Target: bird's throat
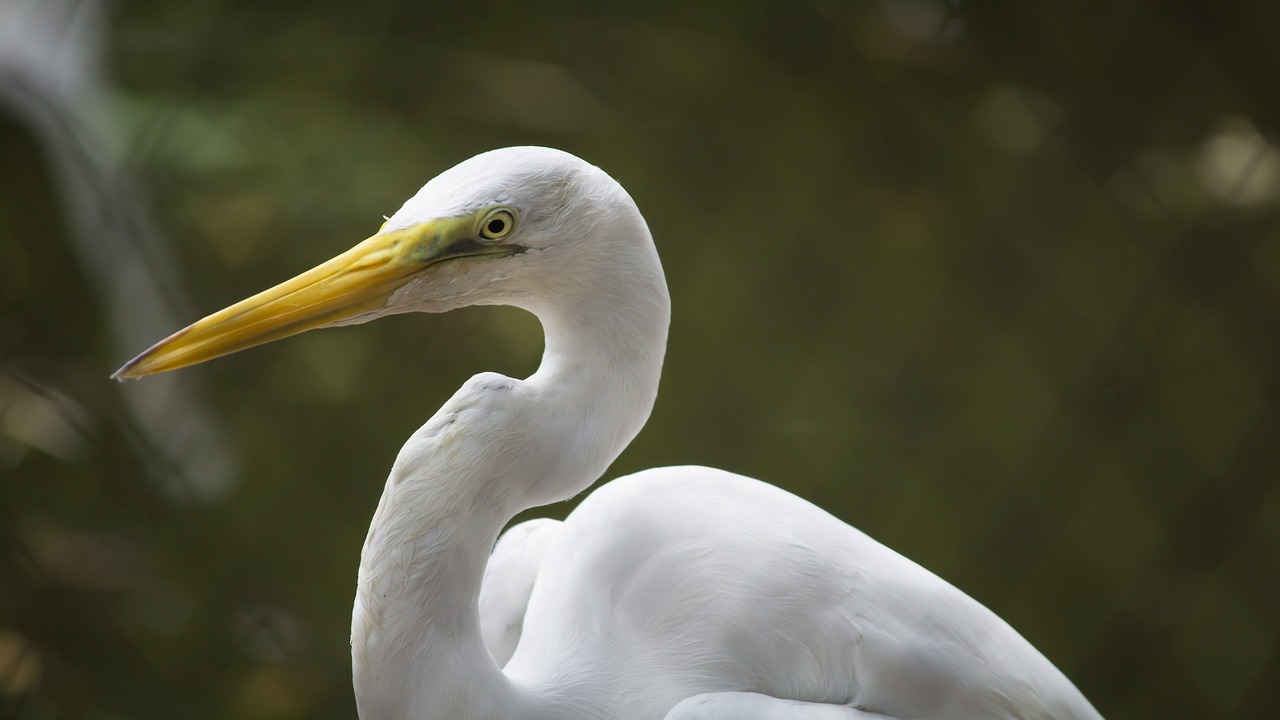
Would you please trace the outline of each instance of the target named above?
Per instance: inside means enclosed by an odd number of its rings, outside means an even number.
[[[360,718],[370,720],[475,716],[472,709],[479,702],[501,710],[515,699],[503,697],[510,685],[485,649],[479,628],[476,604],[483,569],[492,543],[506,519],[496,515],[485,517],[459,511],[457,506],[422,505],[425,490],[408,482],[395,482],[394,476],[388,483],[363,550],[352,624],[353,679]],[[489,697],[480,700],[470,692],[481,677]]]

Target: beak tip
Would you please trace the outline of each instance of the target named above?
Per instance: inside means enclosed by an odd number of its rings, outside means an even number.
[[[143,353],[127,362],[113,373],[109,378],[122,383],[128,380],[141,378],[149,373],[145,370],[136,369],[136,366],[146,357],[147,353]]]

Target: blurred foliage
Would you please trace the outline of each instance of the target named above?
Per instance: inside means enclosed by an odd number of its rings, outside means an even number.
[[[0,71],[0,275],[0,718],[352,718],[347,625],[360,544],[396,448],[469,375],[484,369],[527,375],[540,357],[539,327],[519,310],[480,309],[310,334],[182,372],[173,386],[109,383],[107,375],[149,340],[329,257],[366,236],[428,177],[481,150],[512,144],[549,144],[581,155],[619,178],[646,212],[669,275],[675,311],[662,393],[650,424],[610,473],[685,462],[718,466],[769,480],[812,500],[952,581],[1007,619],[1061,667],[1109,718],[1269,716],[1280,698],[1280,362],[1280,4],[1175,0],[1025,4],[916,0],[611,5],[567,2],[472,3],[130,0],[86,16],[77,0],[2,0],[1,61],[41,7],[78,29],[59,45],[26,38],[52,60],[85,54],[57,103],[31,104],[41,86],[6,66]],[[70,199],[95,195],[112,217],[120,245],[103,245],[104,225]],[[158,450],[179,428],[218,451]],[[158,286],[153,303],[122,300],[140,277]]]

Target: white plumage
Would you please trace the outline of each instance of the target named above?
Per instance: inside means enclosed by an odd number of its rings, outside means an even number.
[[[121,369],[122,378],[167,369],[316,326],[361,322],[391,312],[445,310],[475,304],[514,304],[538,315],[547,337],[539,371],[523,381],[486,372],[471,379],[403,446],[389,477],[362,554],[352,625],[353,671],[358,708],[364,720],[505,718],[618,720],[930,718],[965,719],[1024,718],[1086,719],[1100,717],[1069,680],[1001,619],[951,585],[820,509],[769,484],[709,468],[671,466],[612,480],[587,497],[562,523],[521,524],[495,545],[502,527],[520,510],[577,495],[598,479],[644,424],[656,395],[667,335],[669,304],[663,273],[647,228],[630,196],[604,172],[568,154],[543,148],[510,148],[474,157],[432,180],[370,240],[314,271],[193,326]],[[397,269],[360,284],[379,287],[377,303],[354,303],[326,284],[386,264]],[[298,286],[320,294],[314,323],[298,325]],[[258,312],[281,317],[282,332],[243,329]]]
[[[522,632],[525,612],[546,551],[563,523],[547,518],[538,518],[511,527],[502,534],[492,552],[486,566],[478,600],[482,635],[485,643],[498,666],[505,666],[514,652]]]

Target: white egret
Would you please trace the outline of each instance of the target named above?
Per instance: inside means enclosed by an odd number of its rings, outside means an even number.
[[[1004,621],[953,586],[820,509],[770,484],[704,467],[666,467],[613,480],[585,499],[562,523],[529,528],[530,550],[514,539],[486,577],[486,563],[502,528],[518,511],[572,497],[596,481],[645,423],[655,400],[667,338],[670,299],[649,229],[630,196],[603,171],[562,151],[526,147],[492,151],[467,160],[430,181],[372,237],[315,269],[197,322],[151,348],[116,372],[121,379],[170,370],[317,327],[357,323],[400,311],[442,312],[467,305],[508,304],[533,312],[543,324],[546,345],[540,368],[524,381],[488,372],[471,378],[402,448],[390,473],[362,552],[352,624],[353,676],[359,714],[367,720],[422,718],[638,719],[947,718],[1099,718],[1097,712],[1066,677]],[[505,668],[499,659],[519,637]]]

